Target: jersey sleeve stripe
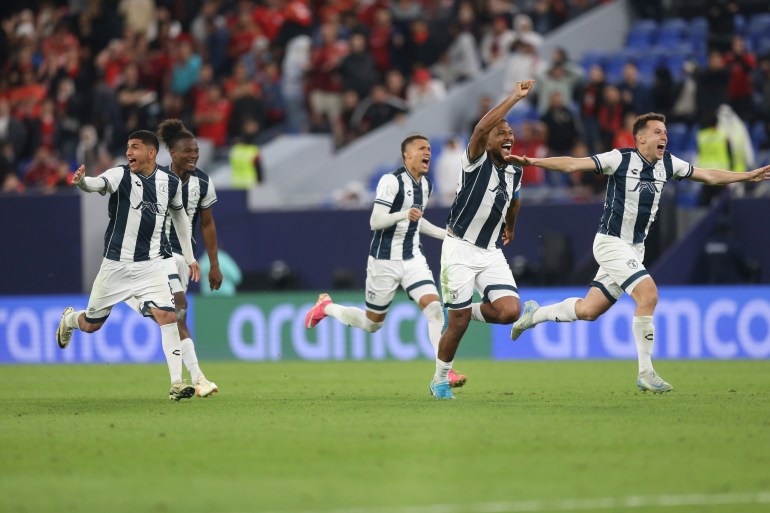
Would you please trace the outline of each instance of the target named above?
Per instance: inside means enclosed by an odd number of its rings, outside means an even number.
[[[595,173],[598,174],[602,174],[602,167],[600,162],[597,157],[595,155],[591,157],[593,159],[595,166]]]
[[[392,203],[383,200],[377,199],[373,202],[389,207],[393,206],[392,205]]]

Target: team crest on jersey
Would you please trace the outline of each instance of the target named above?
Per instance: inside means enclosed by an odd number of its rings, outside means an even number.
[[[168,189],[167,185],[161,185],[160,188],[161,192],[165,193],[166,194],[168,193]]]
[[[131,207],[136,210],[149,211],[154,215],[158,215],[163,214],[162,207],[159,203],[155,203],[148,201],[143,201],[136,206]]]
[[[450,298],[453,303],[455,303],[457,300],[459,296],[457,291],[456,290],[452,290],[451,292],[450,290]]]
[[[664,168],[658,167],[657,166],[654,170],[654,177],[659,180],[664,180],[665,178],[665,172]]]
[[[640,192],[646,190],[654,194],[659,192],[656,183],[653,181],[645,181],[639,180],[636,186],[630,192]]]
[[[626,263],[629,268],[633,269],[637,269],[639,264],[638,263],[636,260],[632,259],[631,259],[626,262]]]
[[[375,293],[372,291],[367,291],[367,295],[370,301],[373,301],[375,298]]]

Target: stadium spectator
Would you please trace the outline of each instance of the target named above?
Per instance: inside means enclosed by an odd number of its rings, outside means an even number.
[[[551,61],[550,65],[546,72],[539,75],[537,97],[537,110],[539,115],[543,116],[548,109],[550,100],[552,93],[556,91],[560,92],[565,101],[571,102],[575,96],[578,85],[582,82],[582,71],[579,66],[561,57],[555,53],[555,59]]]
[[[604,89],[606,85],[604,71],[601,66],[595,64],[590,67],[588,75],[588,81],[583,85],[579,95],[579,107],[583,130],[583,135],[590,152],[598,152],[601,145],[601,137],[599,125],[599,110],[604,100]]]
[[[444,83],[440,80],[433,77],[429,70],[419,66],[414,72],[412,79],[406,89],[406,93],[407,105],[410,110],[416,110],[428,105],[438,102],[445,98],[447,93]]]
[[[652,108],[652,97],[650,88],[639,79],[639,73],[637,65],[633,62],[628,62],[623,65],[622,80],[618,85],[623,103],[633,112],[650,112]]]
[[[731,50],[725,54],[725,64],[729,72],[729,80],[727,90],[727,96],[730,105],[740,118],[748,122],[754,120],[754,109],[752,79],[752,75],[756,66],[756,56],[746,49],[745,40],[739,36],[735,36],[732,41]]]
[[[549,133],[547,128],[541,122],[525,120],[520,125],[511,150],[514,154],[530,155],[544,157],[548,155],[549,148],[546,143],[544,132]],[[547,186],[544,170],[534,166],[526,166],[521,180],[522,186],[535,187]],[[548,191],[541,191],[542,195]]]
[[[340,71],[342,86],[344,90],[354,90],[360,98],[367,97],[376,81],[377,75],[376,66],[373,58],[367,50],[366,39],[364,35],[360,33],[356,33],[351,35],[349,42],[350,46],[350,52],[342,61],[340,67]]]
[[[445,206],[451,205],[455,198],[461,167],[461,159],[465,149],[459,136],[453,134],[445,143],[440,155],[433,166],[437,193],[434,193],[440,206]]]
[[[633,133],[633,127],[637,114],[632,111],[625,112],[622,128],[614,135],[612,142],[612,147],[617,148],[631,148],[635,146],[635,139]]]
[[[199,138],[211,140],[216,147],[223,147],[227,143],[228,131],[228,125],[231,114],[232,106],[231,102],[222,94],[222,88],[216,83],[208,85],[205,96],[195,105],[194,120]]]
[[[378,84],[373,87],[371,94],[360,103],[351,120],[351,125],[361,133],[365,133],[375,129],[391,121],[408,112],[408,105],[402,100],[389,94],[384,86]]]
[[[625,114],[631,110],[622,100],[620,90],[614,85],[607,85],[604,89],[604,94],[603,101],[598,110],[597,116],[599,127],[601,147],[604,150],[612,147],[612,141],[616,133],[623,128]]]
[[[713,50],[708,53],[707,67],[696,70],[694,78],[696,86],[696,107],[698,112],[705,112],[716,111],[720,105],[728,102],[728,93],[729,71],[725,68],[723,56],[719,51]]]
[[[286,128],[289,133],[304,132],[308,127],[308,120],[304,90],[305,75],[310,62],[311,39],[307,36],[298,36],[290,41],[286,49],[286,53],[282,65],[282,77],[281,90],[286,108]]]
[[[327,23],[320,27],[321,42],[313,49],[311,54],[308,81],[311,120],[316,127],[328,124],[339,117],[342,106],[342,85],[339,70],[339,66],[349,50],[347,42],[338,38],[338,25]]]
[[[516,34],[510,29],[508,17],[500,15],[493,19],[492,29],[482,36],[480,50],[482,60],[486,68],[500,61],[508,55],[508,52],[516,38]]]
[[[651,99],[653,111],[661,113],[668,117],[671,113],[679,91],[680,85],[675,82],[668,67],[664,65],[660,65],[655,69],[655,73],[651,90]]]
[[[178,42],[173,57],[174,60],[171,71],[170,84],[170,90],[175,94],[185,96],[196,83],[199,77],[202,63],[201,57],[195,51],[190,40],[185,38]]]
[[[551,93],[548,109],[541,119],[547,129],[547,144],[552,154],[566,154],[573,147],[580,134],[578,122],[572,112],[567,106],[565,100],[560,91],[556,90]]]

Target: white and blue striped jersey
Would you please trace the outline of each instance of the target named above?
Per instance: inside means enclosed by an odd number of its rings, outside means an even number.
[[[403,212],[415,207],[424,211],[433,188],[432,182],[424,175],[419,181],[414,179],[404,165],[393,172],[384,175],[380,180],[376,189],[375,203],[389,207],[389,213]],[[416,221],[411,221],[407,218],[387,228],[371,231],[370,255],[376,259],[391,260],[407,260],[422,254],[418,228],[420,220]]]
[[[200,169],[196,168],[188,177],[187,181],[182,184],[182,203],[190,221],[190,230],[193,252],[195,252],[197,244],[194,234],[194,226],[198,219],[201,210],[210,208],[217,200],[216,192],[213,183],[207,174]],[[165,228],[166,237],[173,253],[182,254],[181,246],[171,218],[168,218]],[[161,167],[162,170],[176,176],[170,168],[165,167]]]
[[[476,161],[470,162],[467,147],[461,159],[462,171],[456,197],[450,210],[447,225],[454,235],[479,247],[492,249],[501,247],[500,236],[510,202],[518,198],[524,169],[518,166],[509,165],[504,168],[497,168],[485,151]]]
[[[603,214],[598,232],[604,234],[618,237],[628,243],[642,243],[646,238],[650,228],[656,217],[662,191],[667,181],[673,178],[679,180],[689,177],[693,172],[693,166],[665,151],[662,159],[653,164],[648,161],[634,148],[622,148],[593,156],[597,174],[604,174],[609,176]]]
[[[105,244],[103,256],[111,260],[125,262],[136,262],[166,257],[164,247],[167,243],[163,229],[169,208],[179,210],[183,208],[181,190],[181,183],[178,178],[156,168],[152,174],[146,177],[137,173],[132,173],[127,165],[109,169],[98,176],[105,181],[106,192],[110,193],[108,207],[109,221],[104,240]]]

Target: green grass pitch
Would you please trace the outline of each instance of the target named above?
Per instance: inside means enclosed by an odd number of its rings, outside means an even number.
[[[433,362],[245,363],[205,363],[202,367],[222,391],[211,399],[195,398],[177,403],[167,400],[168,380],[165,365],[2,366],[4,392],[0,398],[0,512],[47,512],[322,513],[457,513],[522,511],[770,512],[770,361],[659,361],[656,368],[676,389],[668,395],[643,394],[635,389],[635,361],[534,362],[498,362],[467,360],[456,364],[470,379],[455,401],[433,401],[427,384],[433,372]]]

